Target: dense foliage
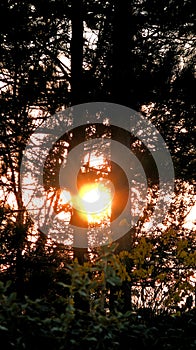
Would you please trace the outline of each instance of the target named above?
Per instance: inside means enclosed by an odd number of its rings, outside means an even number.
[[[180,312],[174,315],[154,315],[151,309],[139,309],[135,311],[123,312],[119,309],[121,298],[116,303],[115,308],[111,313],[105,304],[103,298],[106,291],[106,286],[121,285],[122,281],[122,267],[109,252],[90,266],[82,266],[75,261],[66,267],[66,272],[69,277],[69,284],[59,282],[57,283],[63,292],[52,295],[48,298],[44,297],[37,299],[31,299],[26,295],[22,301],[18,300],[15,292],[11,292],[11,281],[0,285],[0,329],[1,345],[3,349],[19,349],[37,350],[46,347],[51,350],[76,349],[128,349],[133,350],[146,349],[179,350],[194,349],[196,344],[195,332],[196,320],[195,310]],[[90,312],[78,309],[74,301],[76,294],[90,302]],[[103,263],[106,258],[110,263],[104,270]]]
[[[64,282],[56,281],[55,293],[35,299],[25,296],[22,301],[18,299],[16,293],[12,291],[12,282],[1,283],[0,310],[0,325],[1,343],[4,349],[40,349],[46,346],[50,349],[119,349],[124,348],[133,349],[194,349],[196,342],[195,334],[196,316],[195,311],[190,311],[191,305],[187,303],[186,307],[174,315],[170,315],[160,313],[154,314],[151,308],[141,308],[123,313],[121,309],[122,299],[121,290],[119,289],[114,309],[110,312],[109,303],[110,296],[108,292],[112,286],[121,287],[124,280],[130,281],[130,277],[125,268],[120,257],[113,254],[114,246],[103,249],[94,261],[81,266],[76,260],[64,266]],[[77,307],[77,300],[78,296],[89,303],[89,311]]]
[[[195,279],[196,257],[194,224],[186,226],[186,218],[194,203],[195,158],[194,117],[195,108],[194,95],[194,66],[195,62],[194,43],[195,38],[193,0],[166,0],[162,1],[148,0],[119,0],[102,2],[98,0],[60,0],[24,1],[2,0],[0,4],[0,143],[0,294],[0,345],[3,350],[16,349],[38,350],[46,347],[51,350],[76,349],[161,349],[176,350],[196,348]],[[143,228],[149,213],[142,217],[137,227],[126,236],[123,242],[101,249],[80,252],[47,239],[44,234],[35,228],[24,207],[20,184],[20,166],[26,144],[34,129],[54,113],[74,104],[101,100],[123,104],[142,113],[154,123],[168,145],[174,163],[176,179],[174,199],[164,224],[149,232]],[[78,143],[81,135],[77,134]]]

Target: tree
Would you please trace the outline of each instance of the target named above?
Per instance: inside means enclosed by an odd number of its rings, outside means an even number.
[[[77,0],[72,0],[72,18],[71,16],[72,24],[72,28],[71,51],[71,81],[72,105],[78,104],[78,103],[82,102],[82,97],[83,91],[82,93],[83,71],[83,41],[84,43],[83,34],[83,17],[84,19],[83,10],[83,0],[75,1]]]
[[[28,234],[32,232],[30,221],[23,205],[20,187],[20,165],[25,146],[30,135],[43,120],[62,108],[81,102],[101,100],[122,103],[144,113],[157,127],[165,139],[171,151],[178,180],[176,184],[176,196],[168,218],[166,232],[178,221],[177,229],[182,235],[185,217],[188,212],[187,207],[192,204],[193,194],[190,185],[193,180],[194,151],[193,118],[194,106],[193,93],[190,87],[193,82],[194,53],[193,49],[194,21],[192,0],[180,1],[164,1],[161,5],[154,1],[119,1],[102,3],[98,1],[75,1],[69,2],[48,0],[44,1],[23,2],[3,1],[1,5],[1,18],[7,18],[7,23],[2,25],[0,37],[1,49],[0,75],[1,79],[1,183],[5,196],[2,210],[3,216],[2,227],[3,265],[5,253],[8,277],[15,274],[8,265],[17,267],[18,287],[22,289],[22,280],[28,280],[24,267],[27,259],[30,267],[30,260],[35,258],[34,248],[37,254],[42,251],[45,269],[49,257],[56,259],[59,264],[51,267],[51,277],[61,270],[58,256],[62,257],[63,247],[53,248],[57,254],[52,255],[49,247],[39,232],[37,246],[29,248]],[[141,270],[135,257],[126,260],[127,268],[145,290],[149,272],[146,261],[143,262],[144,277],[140,276]],[[85,129],[75,130],[70,142],[70,150],[86,137]],[[130,148],[133,144],[131,136],[120,130],[118,141]],[[58,191],[55,177],[58,173],[60,165],[53,161],[51,171],[55,176],[48,183]],[[88,38],[83,39],[83,29],[96,34],[97,40],[94,46]],[[161,255],[160,246],[155,250],[162,262],[171,250],[172,243],[165,246],[167,252]],[[137,236],[144,235],[143,224],[148,217],[149,212],[140,221],[136,231]],[[151,252],[151,243],[142,241],[138,237],[139,251],[147,246]],[[12,192],[14,205],[10,208],[6,202]],[[147,155],[141,147],[137,150],[140,156]],[[71,69],[64,63],[64,59],[71,60]],[[115,171],[115,164],[111,164],[111,179]],[[156,237],[157,232],[153,232],[152,241],[157,244]],[[125,186],[126,182],[122,171],[118,169]],[[115,138],[116,132],[114,128],[108,132]],[[72,37],[70,40],[71,20],[73,26]],[[58,144],[54,152],[58,158]],[[127,239],[121,246],[127,248]],[[135,267],[139,274],[135,276],[133,272]],[[9,231],[10,242],[5,240]],[[8,254],[13,243],[12,255]],[[69,261],[70,251],[65,254]],[[152,261],[158,263],[154,255]],[[188,262],[184,258],[183,267]],[[157,279],[158,268],[154,273]],[[96,131],[99,136],[100,131],[97,127]]]
[[[39,3],[34,4],[27,2],[22,3],[12,2],[3,2],[1,5],[1,16],[7,18],[7,23],[3,26],[1,34],[1,77],[2,81],[1,98],[1,173],[1,184],[5,197],[5,201],[11,194],[14,196],[13,203],[13,207],[8,209],[12,211],[13,215],[15,248],[15,252],[10,263],[10,268],[14,262],[16,269],[16,282],[18,286],[18,295],[22,296],[24,292],[24,250],[27,250],[27,234],[29,230],[28,225],[29,220],[23,205],[20,183],[20,168],[23,152],[27,141],[30,135],[35,128],[46,116],[48,112],[52,112],[66,101],[68,94],[67,90],[68,80],[67,72],[64,66],[58,58],[59,48],[65,44],[64,40],[68,37],[66,19],[65,14],[54,8],[52,2],[48,1],[48,6],[45,10],[45,4]],[[60,40],[57,32],[64,29]],[[37,109],[38,115],[35,114]],[[58,96],[57,100],[54,96]]]

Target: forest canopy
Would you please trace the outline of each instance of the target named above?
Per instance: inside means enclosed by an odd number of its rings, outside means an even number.
[[[40,0],[24,1],[2,0],[0,4],[0,138],[0,274],[1,278],[0,327],[0,336],[5,349],[39,349],[44,344],[50,349],[93,349],[119,349],[127,342],[127,349],[148,349],[153,343],[155,349],[194,349],[195,302],[196,268],[195,235],[195,98],[195,20],[193,0],[124,0],[104,1],[96,0]],[[128,199],[129,182],[123,169],[112,160],[111,142],[117,142],[135,155],[145,171],[148,187],[148,207],[142,212],[136,225],[126,232],[124,236],[103,247],[78,248],[49,238],[34,222],[24,203],[21,182],[21,166],[27,144],[37,129],[48,123],[55,114],[61,115],[74,106],[96,102],[111,103],[134,110],[153,124],[165,141],[172,159],[175,175],[174,193],[167,216],[155,227],[148,224],[158,189],[158,173],[152,155],[143,143],[122,128],[110,125],[106,117],[101,124],[93,123],[71,129],[60,137],[51,148],[45,159],[43,175],[44,189],[56,214],[77,227],[78,232],[87,227],[92,231],[104,224],[107,230],[123,210]],[[74,159],[80,159],[81,165],[78,178],[82,194],[91,209],[93,196],[104,198],[105,211],[103,216],[88,215],[81,217],[70,201],[70,193],[61,191],[59,183],[60,169],[69,156],[80,144],[84,146]],[[96,184],[86,192],[84,185],[89,177]],[[74,176],[72,164],[67,164],[69,179]],[[103,148],[97,149],[96,138],[105,141]],[[103,153],[109,155],[110,161],[105,160]],[[115,201],[116,205],[110,203],[111,197]],[[91,141],[92,148],[85,146]]]

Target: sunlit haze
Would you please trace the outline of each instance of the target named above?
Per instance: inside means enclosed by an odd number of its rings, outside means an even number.
[[[83,185],[79,192],[79,201],[81,209],[82,214],[87,217],[89,223],[93,223],[98,224],[102,221],[108,217],[110,217],[111,211],[111,204],[112,198],[111,189],[105,185],[101,183],[93,183],[91,184]]]

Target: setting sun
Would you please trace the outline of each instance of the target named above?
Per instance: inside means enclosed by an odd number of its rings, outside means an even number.
[[[100,189],[97,184],[92,184],[88,185],[84,185],[81,189],[79,193],[79,194],[85,202],[89,203],[93,203],[98,201],[100,199],[100,195],[101,193]]]
[[[95,183],[83,185],[79,191],[79,195],[78,197],[80,209],[82,213],[82,215],[86,216],[89,223],[90,224],[95,223],[93,224],[98,224],[100,223],[111,215],[111,210],[112,192],[110,187],[103,183],[98,182],[100,183]]]

